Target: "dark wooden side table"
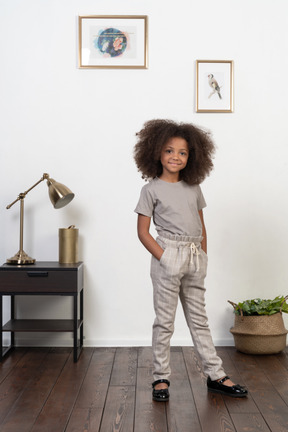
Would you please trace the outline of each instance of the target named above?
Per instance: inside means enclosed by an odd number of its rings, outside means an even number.
[[[61,264],[57,262],[37,262],[32,265],[25,265],[17,266],[6,264],[0,265],[0,322],[1,326],[0,359],[1,362],[3,357],[14,345],[14,332],[73,332],[73,354],[74,362],[77,362],[79,356],[83,346],[83,262],[72,264]],[[15,297],[20,295],[55,296],[73,296],[73,319],[17,319],[15,307]],[[11,318],[7,323],[3,324],[3,296],[11,296]],[[11,343],[9,347],[3,347],[3,332],[11,332]]]

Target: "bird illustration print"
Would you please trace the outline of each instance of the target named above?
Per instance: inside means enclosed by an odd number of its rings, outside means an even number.
[[[220,91],[220,85],[219,87],[218,83],[213,74],[209,74],[208,77],[208,82],[210,86],[210,87],[214,90],[210,93],[209,98],[214,94],[217,93],[220,99],[222,99],[222,97]]]

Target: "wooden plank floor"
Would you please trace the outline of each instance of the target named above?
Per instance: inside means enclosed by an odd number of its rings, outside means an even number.
[[[189,347],[172,347],[171,352],[171,364],[173,372],[171,378],[170,399],[168,403],[153,402],[151,398],[151,347],[137,348],[84,348],[77,363],[73,363],[72,349],[68,348],[43,348],[31,349],[17,348],[6,356],[0,367],[0,432],[178,432],[257,432],[288,432],[288,349],[280,354],[268,356],[251,356],[239,353],[232,347],[223,347],[216,349],[224,362],[226,371],[236,381],[247,386],[250,391],[249,397],[244,399],[235,399],[207,393],[206,380],[193,349]]]

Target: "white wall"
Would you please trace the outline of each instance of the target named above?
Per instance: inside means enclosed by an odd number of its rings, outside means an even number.
[[[286,75],[288,70],[287,43],[288,5],[286,0],[199,1],[180,0],[176,3],[162,0],[115,1],[69,0],[0,0],[0,47],[1,53],[0,84],[1,191],[0,200],[0,262],[4,262],[18,250],[19,226],[18,204],[8,211],[5,207],[46,172],[72,189],[76,196],[73,202],[63,209],[55,211],[47,199],[46,185],[39,185],[25,200],[25,227],[24,250],[40,260],[58,260],[58,228],[76,224],[80,233],[80,257],[85,263],[85,342],[87,346],[150,345],[153,316],[151,283],[149,277],[149,255],[137,240],[135,207],[143,182],[134,165],[133,156],[135,134],[146,120],[153,118],[170,118],[181,121],[190,121],[212,130],[218,149],[213,173],[202,185],[208,206],[205,215],[208,233],[209,269],[207,280],[207,309],[215,345],[234,344],[229,329],[233,321],[232,307],[227,304],[227,299],[235,301],[261,296],[270,298],[288,292],[288,236],[287,165],[288,155],[287,108],[288,95]],[[77,16],[94,15],[149,15],[149,70],[81,70],[77,68]],[[195,59],[227,59],[235,62],[235,112],[228,114],[201,114],[195,112]],[[18,307],[22,316],[66,316],[69,299],[46,299],[45,304],[37,299],[25,298]],[[72,339],[65,334],[52,339],[45,335],[25,335],[23,343],[38,343],[71,344]],[[190,344],[190,338],[180,308],[172,344]]]

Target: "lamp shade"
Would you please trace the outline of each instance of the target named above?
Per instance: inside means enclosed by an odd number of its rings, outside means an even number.
[[[74,197],[74,194],[69,188],[62,184],[57,182],[54,179],[50,178],[47,181],[48,188],[50,200],[55,209],[58,209],[63,207],[70,203]]]

